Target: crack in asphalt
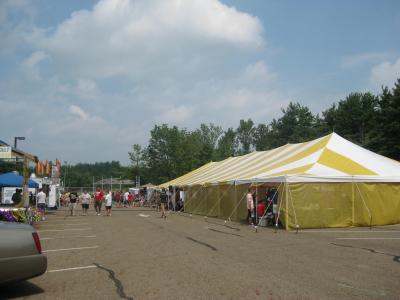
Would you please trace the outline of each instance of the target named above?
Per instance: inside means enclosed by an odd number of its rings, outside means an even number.
[[[117,293],[121,299],[133,300],[133,297],[129,297],[125,294],[124,289],[124,288],[121,281],[115,277],[115,272],[112,270],[104,267],[99,264],[95,263],[92,264],[96,265],[99,269],[101,269],[105,271],[109,274],[109,277],[114,283],[115,284]]]
[[[211,231],[212,231],[228,235],[239,236],[237,237],[242,237],[241,235],[234,233],[226,232],[211,228],[207,228]]]
[[[388,256],[391,256],[393,259],[393,261],[400,263],[400,255],[396,255],[388,253],[380,252],[370,248],[359,247],[351,246],[353,245],[348,245],[332,243],[331,244],[336,246],[343,247],[351,248],[365,250],[370,252],[374,254],[380,254]]]
[[[197,243],[205,246],[213,250],[214,251],[218,251],[218,249],[211,245],[207,243],[199,241],[195,239],[190,237],[186,237],[186,239],[190,240]]]

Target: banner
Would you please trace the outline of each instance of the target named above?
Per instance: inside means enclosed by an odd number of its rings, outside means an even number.
[[[12,158],[12,151],[11,147],[7,146],[0,146],[0,158],[2,158],[7,159]]]
[[[45,172],[47,177],[50,177],[51,175],[51,164],[47,159],[46,161],[46,165]]]

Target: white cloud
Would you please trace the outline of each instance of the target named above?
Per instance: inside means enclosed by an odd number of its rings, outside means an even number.
[[[379,64],[374,66],[371,71],[370,82],[374,88],[378,89],[382,86],[392,87],[398,78],[400,78],[400,58],[393,62],[385,61]]]
[[[40,72],[40,63],[45,60],[48,56],[45,52],[41,51],[36,51],[29,56],[29,57],[22,61],[21,66],[23,71],[29,79],[35,80],[39,80],[41,79]]]
[[[102,0],[90,11],[78,11],[58,26],[54,33],[43,37],[38,43],[38,47],[47,50],[59,66],[59,72],[69,71],[69,75],[91,78],[107,78],[120,75],[138,79],[148,78],[153,81],[155,75],[166,77],[185,75],[197,76],[206,74],[211,62],[218,65],[218,58],[231,56],[235,52],[256,50],[264,44],[261,23],[257,18],[227,6],[216,0],[196,0],[188,1],[172,0],[168,1],[162,0],[134,1],[124,0]]]
[[[89,115],[80,107],[76,105],[71,105],[70,107],[69,105],[69,110],[72,114],[77,116],[81,119],[83,120],[87,120],[89,119]]]
[[[36,142],[32,151],[42,157],[43,152],[72,162],[85,161],[101,161],[115,159],[127,162],[127,152],[134,143],[146,144],[153,126],[162,122],[192,129],[198,127],[200,123],[212,122],[226,127],[237,126],[239,118],[252,118],[257,122],[267,122],[287,104],[287,97],[276,91],[275,82],[278,77],[265,61],[258,59],[258,52],[265,44],[262,25],[256,17],[223,4],[216,0],[146,0],[142,1],[104,0],[97,3],[91,10],[74,12],[69,18],[55,26],[53,30],[31,27],[32,37],[25,40],[28,46],[34,48],[32,55],[20,63],[26,73],[39,80],[22,86],[19,77],[13,85],[0,82],[0,104],[12,103],[18,111],[7,105],[18,119],[16,127],[24,133],[26,128],[31,128],[30,139]],[[0,118],[0,126],[7,121]]]

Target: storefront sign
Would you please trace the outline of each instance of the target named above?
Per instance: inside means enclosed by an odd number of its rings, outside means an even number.
[[[7,146],[0,146],[0,159],[3,158],[9,159],[12,158],[12,151],[11,147]]]

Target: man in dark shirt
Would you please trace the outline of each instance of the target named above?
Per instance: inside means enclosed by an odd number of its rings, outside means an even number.
[[[162,189],[160,196],[161,207],[162,215],[161,213],[161,218],[166,218],[165,209],[166,204],[167,206],[168,200],[168,196],[165,189]]]
[[[22,196],[21,194],[22,190],[20,189],[16,189],[15,193],[12,196],[13,205],[16,206],[18,206],[22,200]]]
[[[70,200],[69,207],[70,211],[70,215],[73,216],[75,215],[75,210],[76,204],[78,200],[78,196],[76,192],[71,192],[69,196]]]

